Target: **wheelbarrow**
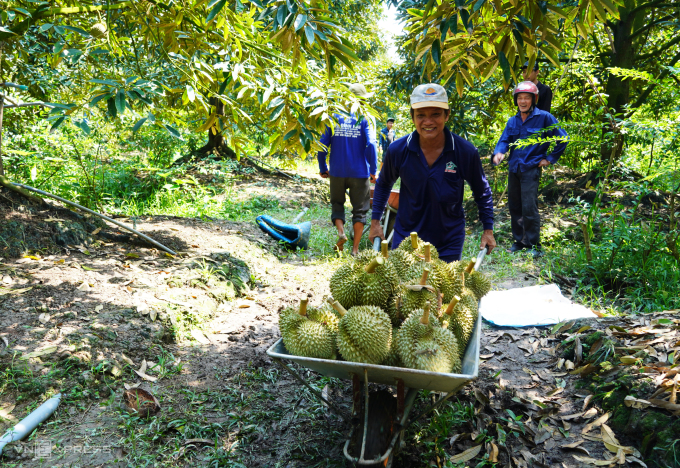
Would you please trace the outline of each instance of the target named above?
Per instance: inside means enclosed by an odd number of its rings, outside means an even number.
[[[338,414],[343,415],[341,411],[308,384],[305,379],[285,362],[290,361],[315,371],[325,376],[351,380],[353,385],[352,428],[343,449],[345,458],[354,464],[391,467],[401,438],[408,427],[447,401],[463,387],[478,376],[482,319],[479,313],[470,339],[462,359],[462,368],[460,374],[434,372],[398,367],[305,357],[289,354],[281,338],[267,350],[267,354],[278,364],[311,391],[313,395]],[[411,415],[415,400],[420,389],[445,393],[434,403],[416,415]],[[396,387],[396,398],[383,392],[369,392],[369,382]],[[475,265],[479,267],[487,250],[482,250]]]

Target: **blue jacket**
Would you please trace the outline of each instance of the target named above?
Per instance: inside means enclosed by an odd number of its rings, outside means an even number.
[[[383,154],[386,152],[389,145],[388,141],[388,137],[389,129],[386,127],[380,131],[380,139],[379,143],[383,150]],[[394,140],[396,140],[396,130],[394,130],[394,134],[395,134]]]
[[[494,219],[492,193],[484,173],[477,149],[470,143],[447,129],[444,130],[446,139],[443,153],[434,163],[432,167],[428,166],[419,144],[419,134],[415,132],[392,143],[383,159],[383,166],[374,191],[372,219],[380,219],[385,207],[392,187],[397,179],[401,177],[399,207],[394,228],[393,249],[412,232],[417,232],[420,238],[433,244],[438,250],[440,257],[461,254],[465,235],[465,220],[463,206],[464,181],[468,182],[472,190],[484,229],[493,229]]]
[[[333,132],[327,125],[326,130],[319,141],[330,149],[331,154],[329,160],[330,172],[326,164],[327,151],[319,151],[317,155],[320,173],[328,171],[331,176],[336,177],[359,178],[368,178],[370,174],[375,176],[377,168],[377,149],[367,121],[363,117],[359,124],[353,115],[346,122],[344,117],[336,116],[339,124]]]
[[[541,137],[567,137],[567,133],[560,127],[541,132],[544,128],[552,126],[558,123],[557,119],[551,114],[534,107],[531,113],[523,123],[519,112],[508,120],[505,129],[492,154],[505,153],[510,149],[510,154],[508,158],[509,171],[514,173],[521,172],[537,167],[541,159],[547,159],[551,164],[555,164],[567,147],[566,139],[556,144],[551,154],[546,156],[550,143],[536,144],[523,147],[510,146],[517,141],[541,133]]]

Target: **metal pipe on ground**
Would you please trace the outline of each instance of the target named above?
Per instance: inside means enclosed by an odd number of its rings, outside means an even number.
[[[172,255],[177,255],[177,253],[160,243],[131,227],[117,221],[113,219],[82,206],[76,203],[50,193],[22,184],[16,183],[12,183],[13,185],[57,200],[99,217],[114,224],[135,234],[155,246]]]

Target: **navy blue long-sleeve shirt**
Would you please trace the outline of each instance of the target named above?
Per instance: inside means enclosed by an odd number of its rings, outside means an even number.
[[[464,181],[468,181],[479,209],[479,215],[484,229],[493,229],[494,219],[492,193],[484,173],[477,149],[470,143],[445,128],[445,145],[442,155],[429,167],[419,144],[419,134],[415,132],[399,139],[390,145],[383,159],[383,166],[374,191],[372,219],[380,219],[395,181],[401,177],[399,207],[394,228],[393,249],[412,232],[417,232],[420,238],[433,244],[441,256],[455,256],[461,254],[465,236],[465,220],[463,206]]]
[[[367,178],[371,175],[375,175],[377,170],[377,149],[375,141],[367,121],[362,118],[360,123],[353,115],[348,119],[337,115],[338,123],[334,130],[327,126],[326,130],[319,141],[330,149],[331,154],[329,160],[330,172],[326,163],[328,151],[319,151],[317,155],[320,173],[329,172],[329,176],[351,178]]]
[[[557,143],[550,155],[545,155],[551,143],[536,144],[522,147],[516,147],[510,145],[518,140],[533,136],[540,133],[542,137],[567,137],[566,131],[558,127],[546,131],[542,130],[558,123],[557,119],[551,114],[534,107],[533,111],[523,123],[519,112],[509,119],[503,132],[492,154],[511,152],[508,158],[509,171],[514,173],[521,172],[537,167],[541,159],[547,159],[551,164],[555,164],[568,146],[566,140]]]

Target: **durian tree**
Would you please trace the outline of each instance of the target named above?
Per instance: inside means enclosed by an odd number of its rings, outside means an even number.
[[[319,133],[333,120],[333,114],[353,111],[364,114],[372,111],[348,91],[353,65],[358,58],[326,1],[193,0],[180,2],[172,0],[166,3],[147,1],[122,2],[86,1],[43,2],[27,1],[0,1],[0,43],[2,47],[2,81],[28,81],[22,70],[23,62],[40,61],[58,71],[62,83],[60,88],[61,100],[48,116],[54,130],[69,119],[87,133],[90,113],[100,111],[113,118],[128,111],[137,117],[132,131],[149,124],[161,126],[178,137],[177,125],[184,111],[194,112],[199,118],[193,129],[213,134],[213,146],[229,145],[237,150],[245,143],[242,134],[256,124],[260,134],[268,134],[272,151],[281,150],[303,155],[317,150]],[[39,54],[28,52],[29,39],[43,45]],[[28,93],[40,94],[34,85]]]
[[[590,99],[595,93],[606,102],[605,112],[598,112],[598,120],[602,126],[602,141],[599,148],[600,159],[606,164],[621,159],[625,138],[618,133],[622,122],[661,93],[665,86],[675,86],[675,68],[680,60],[680,37],[676,34],[680,23],[680,3],[657,0],[588,0],[577,2],[548,2],[540,0],[457,0],[453,2],[437,2],[426,0],[405,0],[398,3],[403,19],[408,21],[408,33],[403,39],[401,50],[408,66],[392,71],[392,83],[407,85],[415,79],[436,81],[457,91],[461,98],[471,90],[480,90],[487,80],[499,80],[505,89],[522,80],[520,68],[526,60],[531,68],[536,61],[560,69],[568,62],[589,64],[593,70],[576,67],[580,86],[577,93],[599,105],[599,99]],[[497,86],[486,90],[486,113],[497,98]],[[583,107],[594,103],[577,102],[578,112],[588,113]],[[647,80],[634,79],[641,73],[649,75]]]

